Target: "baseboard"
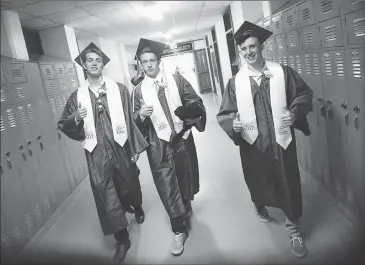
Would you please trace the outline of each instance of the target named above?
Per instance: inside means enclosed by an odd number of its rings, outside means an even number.
[[[89,180],[88,174],[84,179],[75,189],[62,203],[58,208],[52,215],[45,223],[28,242],[23,248],[21,252],[17,256],[20,257],[25,256],[28,252],[29,254],[50,229],[54,224],[60,216],[68,207],[74,199],[87,184]]]

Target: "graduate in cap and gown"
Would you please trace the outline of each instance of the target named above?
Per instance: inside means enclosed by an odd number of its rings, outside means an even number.
[[[261,222],[270,222],[270,216],[265,206],[282,209],[286,216],[286,227],[289,233],[289,240],[293,253],[298,257],[305,257],[306,249],[300,232],[299,219],[302,215],[302,200],[300,175],[298,165],[294,129],[301,130],[306,136],[310,135],[309,125],[305,116],[311,111],[313,92],[297,73],[290,67],[264,59],[262,53],[264,43],[270,36],[272,32],[246,21],[233,36],[238,47],[241,63],[239,72],[229,80],[224,93],[217,119],[221,127],[239,148],[244,177],[251,195],[256,216]]]
[[[139,178],[139,170],[136,164],[139,154],[145,150],[148,145],[132,118],[132,109],[129,92],[124,85],[102,75],[103,68],[110,60],[94,43],[90,43],[85,49],[75,60],[85,70],[87,78],[84,84],[71,94],[57,125],[68,137],[81,143],[85,150],[91,186],[94,197],[99,218],[104,235],[109,235],[113,234],[118,243],[117,251],[113,260],[118,264],[123,261],[130,244],[128,230],[128,223],[125,212],[134,212],[137,223],[143,223],[145,217],[142,207],[142,196]]]
[[[193,136],[191,130],[193,126],[200,132],[205,131],[206,119],[206,114],[202,99],[198,96],[189,82],[180,75],[165,74],[159,67],[165,44],[141,38],[136,55],[144,70],[145,76],[143,80],[136,88],[133,93],[134,103],[134,119],[150,145],[146,150],[155,184],[162,202],[169,216],[174,236],[170,251],[173,255],[177,256],[183,253],[185,240],[188,235],[188,224],[189,218],[192,213],[191,202],[199,190],[199,171],[197,154]]]

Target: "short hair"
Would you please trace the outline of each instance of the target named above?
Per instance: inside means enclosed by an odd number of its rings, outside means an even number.
[[[104,65],[104,59],[102,54],[100,50],[92,48],[90,49],[85,50],[85,52],[81,54],[81,59],[84,64],[86,61],[86,55],[90,53],[94,53],[100,56],[102,60],[102,61]]]
[[[257,39],[260,45],[262,44],[262,41],[261,41],[259,36],[252,31],[247,31],[243,33],[238,33],[235,37],[235,39],[236,45],[240,45],[245,42],[248,38],[253,37]]]
[[[161,58],[161,54],[160,54],[150,47],[148,46],[144,48],[143,48],[139,54],[138,57],[138,58],[141,62],[140,56],[141,57],[142,54],[147,53],[152,53],[156,55],[158,62]]]

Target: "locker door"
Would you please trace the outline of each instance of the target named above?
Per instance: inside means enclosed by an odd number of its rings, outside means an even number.
[[[322,47],[322,48],[333,47],[343,46],[344,44],[342,31],[341,20],[339,16],[335,18],[324,21],[319,24],[319,34]]]
[[[298,32],[299,31],[295,30],[288,33],[287,34],[288,51],[293,52],[297,52],[301,50],[299,38]]]
[[[76,73],[76,71],[74,63],[67,63],[66,65],[65,63],[66,74],[67,76],[72,77],[77,76]]]
[[[66,76],[66,72],[63,64],[54,64],[54,68],[56,73],[56,77],[59,78],[65,78]]]
[[[263,25],[264,23],[264,28],[272,32],[273,32],[273,29],[271,24],[271,20],[270,18],[266,18],[268,19],[264,20]]]
[[[66,95],[70,92],[69,89],[70,84],[69,83],[69,78],[61,78],[56,80],[58,81],[58,86],[60,95]]]
[[[77,77],[70,77],[69,79],[69,83],[71,87],[71,92],[73,92],[78,89],[79,85]]]
[[[71,189],[74,190],[76,186],[74,180],[74,176],[75,174],[72,167],[70,158],[69,154],[67,150],[66,141],[66,136],[58,129],[57,125],[56,125],[59,119],[58,113],[56,105],[55,99],[52,95],[48,97],[48,102],[51,108],[53,116],[54,122],[50,123],[55,126],[54,127],[57,132],[57,141],[58,145],[60,148],[61,155],[63,159],[63,163],[66,170],[67,175],[69,183],[71,184]],[[54,141],[54,138],[51,138],[53,134],[46,134],[50,136],[50,140]],[[52,128],[50,131],[52,132]]]
[[[1,109],[1,127],[1,170],[1,209],[4,219],[5,228],[7,229],[7,239],[4,243],[9,246],[8,248],[10,252],[15,253],[19,252],[29,239],[31,235],[29,229],[25,220],[31,213],[29,205],[26,199],[24,187],[21,179],[18,173],[18,169],[21,162],[21,158],[17,149],[19,138],[15,138],[14,135],[19,135],[19,126],[15,120],[13,107],[5,107]]]
[[[56,75],[55,71],[52,64],[40,64],[39,66],[41,71],[42,77],[44,80],[49,79],[55,79]]]
[[[276,61],[280,64],[283,64],[282,56],[281,55],[277,55],[276,57]]]
[[[343,14],[347,14],[354,11],[358,10],[365,9],[365,2],[360,0],[342,0],[341,9],[341,13]]]
[[[300,54],[296,54],[295,57],[296,68],[295,68],[297,72],[300,76],[303,76],[303,67],[302,69],[303,61],[302,56]]]
[[[13,134],[13,137],[19,139],[17,147],[19,154],[22,158],[22,160],[20,164],[18,173],[23,182],[26,199],[34,213],[40,208],[41,214],[36,216],[32,213],[28,218],[29,228],[34,228],[30,231],[33,236],[52,213],[48,207],[48,201],[45,197],[44,191],[47,189],[46,185],[48,181],[44,182],[38,166],[36,153],[32,148],[32,144],[35,140],[30,129],[30,125],[29,124],[32,117],[27,117],[25,103],[20,103],[16,106],[15,121],[20,127],[22,135],[17,135]],[[44,201],[47,204],[43,205]]]
[[[364,206],[365,182],[364,174],[365,170],[364,162],[365,160],[365,142],[364,137],[365,133],[364,131],[365,117],[364,113],[365,107],[365,94],[364,90],[365,86],[365,48],[360,49],[346,50],[346,65],[348,85],[349,95],[349,102],[348,107],[351,119],[350,124],[351,124],[352,146],[351,173],[349,176],[349,185],[347,191],[347,201],[354,213],[359,217],[361,217],[361,210],[365,210]]]
[[[286,52],[287,51],[286,42],[286,38],[284,34],[280,34],[280,35],[275,36],[277,51],[277,53],[281,53],[281,54]]]
[[[282,61],[285,66],[288,66],[288,60],[287,55],[283,55],[282,57]]]
[[[289,64],[288,64],[291,68],[295,70],[296,68],[295,59],[295,55],[291,54],[288,56],[289,60]]]
[[[316,25],[310,25],[312,26],[305,27],[301,29],[301,43],[304,51],[305,50],[315,50],[319,49],[319,37],[317,27]]]
[[[282,34],[283,32],[282,13],[278,15],[274,16],[271,21],[272,21],[272,27],[274,35]]]
[[[283,32],[287,32],[295,30],[298,28],[297,18],[295,10],[295,7],[292,7],[292,8],[284,12],[283,13],[282,18],[283,28]]]
[[[311,25],[315,23],[313,6],[313,2],[311,1],[307,1],[303,3],[302,3],[297,6],[297,11],[296,13],[298,17],[298,23],[300,27],[303,27]]]
[[[347,43],[351,45],[356,44],[365,44],[365,9],[345,15],[345,20],[347,39]]]
[[[327,104],[327,111],[326,120],[327,124],[328,140],[330,159],[330,172],[334,182],[332,188],[332,193],[343,202],[345,201],[345,192],[346,186],[345,179],[349,171],[349,163],[348,150],[351,140],[350,136],[349,117],[347,108],[345,107],[348,103],[346,88],[345,70],[344,51],[340,50],[333,52],[326,52],[322,53],[322,66],[325,70],[323,77],[323,83],[324,93]]]
[[[19,83],[23,83],[27,82],[27,79],[25,75],[23,63],[6,63],[3,65],[7,82],[13,84]]]
[[[340,4],[341,0],[316,0],[318,1],[314,1],[315,18],[317,22],[323,21],[340,15]]]
[[[6,83],[5,75],[3,69],[3,64],[1,64],[1,69],[0,67],[1,75],[1,85],[5,85]]]
[[[266,41],[265,45],[267,49],[268,53],[268,55],[274,55],[276,52],[276,46],[274,37],[271,37]]]
[[[56,79],[45,79],[44,82],[45,89],[48,96],[54,96],[56,92],[57,91],[59,90],[58,85],[58,83]]]

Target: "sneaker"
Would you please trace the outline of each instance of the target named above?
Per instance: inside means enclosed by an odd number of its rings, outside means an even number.
[[[291,245],[293,254],[297,257],[299,258],[303,258],[307,253],[307,250],[304,244],[302,237],[291,237],[289,241]]]
[[[255,205],[254,207],[255,213],[257,218],[262,222],[267,223],[271,221],[268,211],[266,208],[267,207],[261,207],[259,210]]]
[[[175,233],[173,241],[171,247],[171,251],[172,255],[177,256],[181,255],[183,253],[184,249],[184,244],[187,237],[187,234],[183,233]]]

